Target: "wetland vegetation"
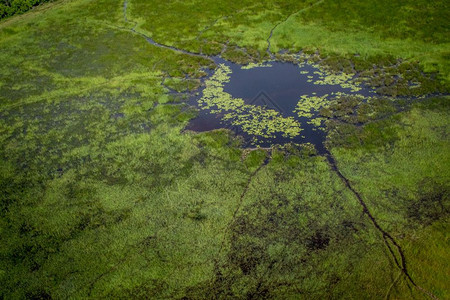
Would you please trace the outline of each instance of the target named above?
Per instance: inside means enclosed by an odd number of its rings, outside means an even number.
[[[100,299],[449,299],[450,126],[449,1],[376,0],[226,1],[56,0],[0,22],[0,297],[6,299]]]

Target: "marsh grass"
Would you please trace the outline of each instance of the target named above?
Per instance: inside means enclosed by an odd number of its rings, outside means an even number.
[[[444,33],[449,26],[445,11],[449,8],[445,1],[432,2],[404,1],[392,3],[388,1],[379,1],[374,5],[357,1],[338,1],[330,2],[326,1],[302,13],[294,16],[278,26],[273,35],[272,43],[275,51],[279,49],[306,48],[318,49],[326,55],[336,53],[341,55],[352,54],[357,54],[366,59],[371,57],[382,56],[389,56],[400,57],[412,60],[420,60],[426,71],[439,71],[443,79],[448,83],[449,70],[448,61],[448,37]],[[423,25],[426,20],[430,20],[429,24]],[[346,21],[352,19],[351,25]],[[428,15],[433,15],[431,20]],[[403,22],[407,19],[411,22]]]
[[[212,68],[211,61],[150,45],[142,36],[130,32],[133,20],[138,22],[137,30],[141,30],[159,42],[189,50],[218,54],[229,41],[230,49],[244,50],[252,60],[265,59],[268,35],[272,27],[312,2],[237,1],[233,2],[190,1],[171,3],[130,0],[128,22],[124,20],[123,1],[57,1],[0,23],[0,297],[16,299],[37,298],[208,298],[213,294],[219,297],[349,298],[384,297],[398,271],[380,235],[364,215],[357,200],[327,163],[310,145],[291,145],[247,153],[239,148],[241,140],[225,129],[197,134],[182,131],[194,114],[183,102],[174,104],[166,86],[178,90],[195,89],[206,68]],[[448,97],[431,99],[403,112],[393,113],[390,101],[370,102],[365,106],[355,106],[351,100],[336,103],[336,109],[330,112],[329,147],[342,171],[367,202],[375,217],[404,247],[410,272],[416,281],[442,298],[446,298],[447,246],[444,239],[448,202]],[[324,7],[317,5],[306,14],[298,15],[279,25],[273,36],[273,47],[305,48],[313,54],[322,36],[325,49],[343,53],[355,52],[355,37],[367,38],[377,34],[364,31],[348,34],[347,47],[340,31],[331,32],[326,24],[297,26],[300,19],[310,22],[331,18],[328,14],[314,15]],[[406,41],[403,36],[422,40],[427,35],[413,34],[403,27],[398,33],[380,30],[395,40],[385,40],[358,60],[363,70],[371,61],[372,53],[381,54],[377,61],[392,61],[384,54],[393,45],[401,45],[392,55],[423,56],[426,67],[434,61],[444,78],[448,62],[442,60],[444,36],[439,37],[439,26],[423,28],[425,34],[432,30],[432,45]],[[400,278],[391,295],[400,298],[411,297],[405,278]],[[358,110],[364,125],[356,126],[340,111]],[[300,39],[291,31],[294,27],[323,34]],[[424,44],[438,52],[424,55]],[[346,62],[335,59],[340,68],[348,68]],[[355,16],[355,29],[365,20]],[[443,21],[440,7],[435,22]],[[352,6],[357,13],[365,7]]]
[[[332,150],[339,163],[339,167],[365,198],[381,226],[397,236],[402,245],[409,249],[418,243],[412,236],[424,230],[432,236],[441,234],[438,228],[445,226],[449,211],[448,184],[449,171],[444,166],[448,164],[448,138],[445,138],[448,127],[447,117],[448,109],[448,98],[435,98],[423,102],[407,113],[403,113],[385,120],[368,124],[359,129],[354,129],[351,124],[342,126],[356,131],[348,135],[356,138],[339,142]],[[415,258],[411,259],[417,264],[412,268],[420,281],[438,294],[445,295],[443,269],[436,269],[432,285],[427,284],[428,277],[423,273],[421,265]],[[440,242],[427,244],[429,253],[443,263],[446,259]],[[414,251],[420,251],[416,247]]]

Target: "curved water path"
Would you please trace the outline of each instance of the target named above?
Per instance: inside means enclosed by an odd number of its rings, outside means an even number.
[[[151,44],[158,47],[168,49],[179,53],[188,55],[192,56],[201,57],[206,59],[210,59],[214,60],[214,57],[209,56],[204,54],[191,52],[171,46],[159,43],[154,40],[150,37],[140,32],[135,30],[137,23],[129,20],[127,17],[128,1],[124,1],[123,11],[124,17],[125,22],[130,23],[134,25],[130,30],[135,33],[142,36],[143,37]]]
[[[224,85],[224,91],[235,97],[242,98],[248,105],[263,106],[268,109],[272,109],[285,116],[295,117],[293,110],[302,95],[320,97],[326,95],[333,96],[333,93],[343,93],[347,95],[359,95],[367,98],[376,94],[370,89],[363,86],[357,91],[339,84],[314,84],[322,79],[318,68],[309,64],[303,64],[299,65],[276,61],[267,62],[268,65],[248,69],[225,60],[218,56],[213,57],[198,53],[194,53],[174,47],[158,43],[146,35],[135,30],[137,24],[127,19],[127,0],[124,4],[124,21],[135,24],[131,31],[142,36],[151,44],[155,46],[168,49],[184,54],[213,60],[216,65],[223,64],[232,70],[229,82]],[[433,294],[415,283],[408,272],[406,258],[401,247],[394,237],[382,228],[370,211],[361,194],[353,188],[350,182],[341,172],[333,156],[324,145],[326,134],[318,126],[308,123],[308,118],[298,117],[303,129],[303,134],[295,138],[286,138],[278,135],[271,139],[266,139],[257,146],[271,146],[275,144],[283,144],[288,142],[303,143],[307,142],[314,144],[319,153],[325,157],[330,167],[338,176],[358,200],[362,209],[378,232],[382,235],[383,240],[396,265],[401,272],[413,286],[423,293],[434,299],[438,299]],[[199,116],[188,125],[187,129],[198,131],[207,131],[220,128],[228,128],[243,136],[245,140],[250,140],[250,136],[235,126],[222,120],[221,115],[216,113],[212,113],[210,109],[200,110]],[[268,163],[268,158],[250,177],[241,199],[245,194],[252,178],[264,165]],[[197,106],[202,96],[199,92],[199,96],[191,97],[190,104]],[[268,40],[268,46],[267,50],[273,59],[273,55],[270,50],[270,39],[279,22],[271,31]],[[319,0],[313,6],[324,2]],[[245,146],[251,146],[250,142]]]
[[[311,124],[308,117],[299,117],[294,110],[301,96],[320,97],[326,96],[330,98],[339,93],[350,95],[355,94],[366,96],[373,94],[369,89],[364,87],[360,91],[355,92],[338,84],[315,84],[321,77],[319,68],[307,63],[301,65],[277,61],[270,61],[263,67],[246,68],[217,56],[210,56],[200,53],[196,53],[159,43],[150,37],[136,30],[137,24],[127,18],[128,1],[123,2],[124,21],[133,24],[131,31],[142,36],[152,45],[182,54],[199,57],[211,60],[217,65],[222,64],[231,69],[230,81],[224,85],[224,91],[234,97],[243,99],[247,105],[261,106],[276,111],[284,117],[293,118],[301,124],[301,134],[295,137],[285,137],[280,131],[270,138],[253,136],[237,125],[233,124],[232,120],[223,120],[223,114],[215,112],[211,109],[200,109],[198,116],[189,123],[186,129],[199,132],[223,128],[228,128],[244,138],[244,147],[269,147],[275,144],[283,144],[291,142],[298,143],[310,143],[314,145],[317,151],[321,154],[325,153],[324,143],[326,136],[325,132],[318,126]],[[199,107],[199,101],[203,94],[204,86],[197,95],[190,98],[189,104]],[[270,38],[276,26],[272,29],[268,42],[269,46],[267,50],[270,52]]]
[[[133,28],[127,28],[132,32],[141,36],[152,45],[186,55],[204,58],[213,61],[216,66],[223,64],[232,70],[229,82],[225,84],[224,91],[228,93],[233,97],[242,98],[247,105],[263,106],[278,112],[284,117],[291,117],[300,123],[302,129],[301,134],[295,137],[285,137],[279,133],[270,138],[259,138],[257,145],[251,141],[256,137],[247,133],[240,127],[235,125],[230,121],[223,121],[224,114],[214,112],[210,109],[200,109],[198,116],[189,123],[185,129],[200,132],[223,128],[228,128],[244,138],[243,148],[253,148],[257,146],[265,148],[270,147],[275,144],[296,143],[310,143],[314,145],[319,154],[326,154],[324,143],[327,134],[318,126],[311,124],[310,118],[298,116],[294,111],[295,107],[300,100],[300,96],[319,97],[327,96],[328,100],[339,94],[352,95],[358,95],[366,98],[377,95],[374,91],[366,86],[360,86],[360,90],[356,91],[344,85],[330,83],[326,84],[315,84],[323,78],[316,65],[305,63],[300,65],[292,63],[278,61],[274,60],[266,62],[266,66],[262,67],[247,68],[224,59],[219,56],[211,56],[201,53],[192,52],[160,43],[143,33],[136,30],[137,23],[127,18],[128,1],[124,1],[123,12],[125,22],[133,24]],[[311,5],[290,15],[284,20],[276,24],[271,30],[267,40],[268,46],[266,50],[273,60],[273,54],[270,49],[270,40],[275,29],[294,15],[298,14],[324,2],[320,0]],[[198,108],[204,90],[204,86],[196,93],[197,97],[192,94],[188,103]],[[314,117],[318,115],[316,110]],[[210,72],[210,76],[214,73]]]

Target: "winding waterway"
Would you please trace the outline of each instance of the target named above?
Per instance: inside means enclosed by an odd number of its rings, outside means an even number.
[[[149,37],[135,30],[136,23],[131,31],[144,37],[150,44],[188,55],[198,56],[213,60],[215,64],[225,66],[231,71],[229,80],[223,85],[223,91],[231,96],[244,100],[246,105],[263,107],[277,112],[283,116],[295,118],[299,122],[303,133],[295,137],[288,138],[278,134],[271,138],[265,138],[259,141],[258,146],[269,146],[291,142],[298,143],[310,143],[314,145],[317,151],[325,157],[331,169],[335,172],[345,185],[358,200],[363,213],[368,217],[375,228],[381,235],[384,242],[397,267],[413,286],[432,298],[437,299],[432,293],[417,285],[413,280],[407,270],[406,258],[402,248],[393,236],[380,226],[361,195],[339,169],[337,163],[332,155],[324,145],[326,134],[317,123],[311,123],[309,118],[299,116],[295,111],[303,96],[310,97],[322,97],[328,100],[335,95],[343,94],[348,95],[358,95],[365,98],[375,95],[374,91],[365,86],[359,86],[357,90],[348,85],[343,85],[335,81],[324,81],[323,73],[314,65],[305,63],[297,64],[275,61],[268,62],[263,66],[256,66],[252,68],[247,68],[225,60],[220,57],[212,57],[197,53],[190,52],[170,46],[161,44]],[[243,136],[245,141],[244,146],[252,147],[252,137],[238,126],[233,125],[232,120],[223,120],[223,115],[212,109],[204,109],[200,104],[205,90],[204,86],[197,96],[190,98],[190,104],[199,107],[199,115],[190,122],[186,129],[198,131],[208,131],[221,128],[228,128]],[[241,196],[243,198],[254,175],[268,162],[269,157],[251,176]],[[124,1],[124,18],[126,22],[131,22],[127,18],[127,1]],[[273,58],[270,52],[270,38],[274,29],[272,29],[269,37],[267,50]],[[315,6],[323,1],[317,1]],[[317,110],[312,116],[317,116]]]
[[[250,133],[231,119],[224,118],[225,112],[219,112],[215,109],[200,107],[199,102],[203,95],[205,87],[203,86],[200,91],[190,98],[189,104],[199,108],[199,115],[188,124],[186,129],[198,132],[208,131],[223,128],[229,129],[244,138],[243,147],[269,147],[275,144],[296,143],[312,143],[320,154],[325,153],[324,143],[326,135],[320,126],[311,121],[309,117],[302,116],[295,112],[296,107],[303,96],[312,97],[324,97],[329,100],[339,94],[367,96],[373,95],[373,91],[363,86],[356,91],[349,87],[334,83],[317,84],[323,77],[323,73],[316,66],[306,63],[298,64],[276,61],[270,61],[261,66],[249,68],[230,62],[218,56],[210,56],[200,53],[195,53],[159,43],[148,36],[135,30],[136,24],[127,18],[127,1],[124,1],[124,18],[126,22],[134,24],[131,31],[142,36],[152,45],[187,55],[201,57],[212,60],[217,66],[223,65],[231,70],[229,81],[224,85],[224,91],[234,98],[243,99],[247,106],[261,106],[269,110],[276,111],[281,117],[295,119],[301,129],[301,133],[294,137],[278,132],[262,137]],[[313,114],[316,118],[318,114],[316,110]],[[270,53],[270,41],[268,40],[269,46],[268,50]]]

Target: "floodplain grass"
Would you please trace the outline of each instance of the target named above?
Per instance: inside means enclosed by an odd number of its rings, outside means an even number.
[[[432,2],[403,0],[392,4],[387,1],[378,1],[374,4],[354,1],[308,1],[276,3],[271,1],[257,4],[248,1],[230,2],[225,6],[221,3],[188,1],[180,5],[174,3],[166,5],[140,2],[132,3],[130,16],[139,20],[139,28],[160,42],[199,53],[203,44],[218,44],[223,46],[212,53],[217,54],[229,44],[238,46],[248,53],[252,53],[253,60],[267,59],[267,40],[272,29],[271,48],[273,54],[281,50],[314,52],[318,50],[326,56],[336,54],[340,56],[352,56],[356,54],[366,59],[389,57],[408,59],[413,62],[419,61],[427,72],[439,71],[441,78],[448,86],[450,70],[448,63],[448,30],[450,26],[447,13],[448,5],[445,0]],[[160,24],[166,23],[170,16],[172,27],[158,30]],[[195,17],[188,19],[182,17],[186,10],[192,11]],[[353,20],[349,25],[348,20]],[[252,61],[247,59],[242,62]]]
[[[364,3],[360,1],[323,1],[322,3],[291,17],[277,27],[273,35],[272,44],[275,52],[280,49],[317,49],[325,54],[334,53],[341,55],[357,54],[366,58],[380,55],[408,59],[412,61],[418,60],[424,66],[426,71],[440,71],[442,78],[448,85],[450,71],[448,63],[448,48],[449,44],[448,31],[450,26],[447,12],[449,7],[447,1],[436,1],[432,3],[425,1],[397,1],[393,3],[389,1],[378,1],[374,3]]]
[[[450,211],[449,191],[450,173],[448,166],[450,162],[448,131],[448,97],[429,99],[417,105],[410,111],[381,122],[376,122],[352,133],[357,138],[350,143],[334,147],[332,151],[338,162],[339,168],[361,194],[380,225],[396,237],[398,242],[406,249],[406,257],[410,258],[411,272],[418,284],[422,285],[439,297],[447,295],[445,273],[448,269],[445,264],[448,259],[446,238],[439,238],[432,243],[430,236],[436,237],[444,234]],[[443,268],[437,268],[432,271],[432,279],[427,272],[430,264],[444,264]],[[390,142],[382,144],[370,142],[374,140],[390,140]],[[425,250],[418,246],[430,237]],[[434,257],[433,262],[427,262],[426,257]],[[412,255],[412,251],[417,255]]]
[[[124,20],[124,1],[97,1],[75,0],[54,2],[0,23],[0,204],[0,298],[210,298],[212,294],[222,298],[375,298],[385,297],[388,292],[395,298],[422,297],[421,292],[408,290],[406,277],[392,284],[399,272],[381,236],[363,213],[358,201],[321,156],[310,145],[275,147],[247,152],[239,148],[241,140],[225,129],[197,134],[182,131],[194,113],[183,103],[172,104],[167,87],[180,91],[195,88],[205,69],[214,67],[210,61],[151,45],[141,36],[130,31],[133,25],[161,43],[196,52],[220,53],[228,42],[230,58],[244,62],[265,59],[269,31],[278,23],[271,40],[272,51],[285,47],[292,51],[319,48],[324,53],[336,52],[340,58],[358,51],[354,43],[360,36],[363,41],[382,34],[396,40],[379,39],[380,44],[358,60],[361,65],[391,60],[387,53],[428,63],[435,60],[444,79],[448,61],[443,55],[445,27],[417,24],[415,33],[402,27],[399,33],[376,27],[369,33],[362,27],[382,16],[384,10],[367,12],[354,1],[348,3],[356,14],[348,44],[334,48],[346,29],[342,27],[343,16],[335,17],[323,13],[331,3],[327,1],[293,17],[288,16],[311,5],[312,1],[259,2],[247,1],[227,2],[197,1],[172,3],[129,0],[128,23]],[[330,122],[329,147],[343,173],[363,197],[382,227],[390,232],[403,247],[411,276],[419,285],[444,299],[448,294],[445,284],[449,248],[445,237],[448,208],[448,98],[434,98],[398,114],[390,101],[371,102],[365,107],[354,107],[363,126],[339,111],[346,111],[352,102],[338,102],[327,115],[338,117]],[[300,40],[292,28],[311,28],[318,21],[317,36],[305,35]],[[409,9],[399,16],[401,22],[420,12]],[[445,25],[440,8],[430,13]],[[329,19],[336,20],[337,32],[330,30]],[[429,55],[424,44],[437,51]],[[423,2],[408,3],[414,9]],[[421,41],[408,55],[417,39]],[[424,40],[432,30],[431,40]]]

